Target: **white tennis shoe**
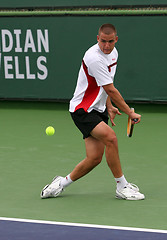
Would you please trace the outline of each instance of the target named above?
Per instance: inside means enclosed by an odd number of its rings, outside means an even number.
[[[43,200],[45,198],[56,197],[62,193],[63,189],[60,184],[61,180],[64,177],[58,176],[56,176],[51,183],[51,184],[46,185],[42,190],[40,195]]]
[[[139,188],[135,185],[130,183],[128,183],[124,188],[118,191],[117,189],[116,192],[116,198],[120,199],[131,200],[144,200],[145,198],[144,194],[143,194],[139,192]]]

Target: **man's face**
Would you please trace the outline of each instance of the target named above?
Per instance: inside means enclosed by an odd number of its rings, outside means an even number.
[[[108,35],[107,35],[102,32],[101,31],[100,35],[97,36],[97,40],[100,48],[103,53],[106,54],[110,54],[114,48],[115,46],[115,44],[118,40],[118,36],[116,36],[116,34],[114,32]]]

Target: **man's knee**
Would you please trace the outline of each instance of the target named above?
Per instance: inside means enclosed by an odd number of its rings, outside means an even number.
[[[94,156],[88,157],[89,161],[91,162],[93,166],[96,166],[100,164],[102,160],[103,155],[102,157],[102,155],[98,155],[96,156],[95,154]]]
[[[102,160],[102,156],[98,156],[98,157],[94,159],[94,160],[96,164],[96,165],[100,164]]]
[[[108,146],[112,145],[115,144],[113,145],[117,144],[117,137],[114,131],[110,133],[107,133],[106,137],[105,138],[105,145]]]

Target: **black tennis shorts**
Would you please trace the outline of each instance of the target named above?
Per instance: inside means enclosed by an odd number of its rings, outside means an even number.
[[[104,121],[107,125],[108,123],[108,113],[106,108],[105,112],[101,113],[95,110],[93,110],[89,113],[84,111],[84,109],[82,108],[75,111],[76,112],[71,113],[72,118],[75,124],[81,132],[83,135],[83,137],[84,139],[89,137],[90,136],[91,136],[90,132],[102,121]]]

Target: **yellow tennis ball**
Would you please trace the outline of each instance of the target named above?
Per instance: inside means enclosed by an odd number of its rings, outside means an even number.
[[[55,131],[55,129],[51,126],[50,126],[46,128],[46,133],[49,137],[50,136],[54,135]]]

